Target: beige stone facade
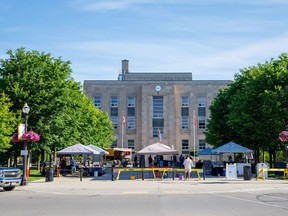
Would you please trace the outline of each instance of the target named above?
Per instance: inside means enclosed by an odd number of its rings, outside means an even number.
[[[162,143],[176,149],[181,153],[186,154],[190,151],[202,149],[206,147],[204,134],[203,133],[209,117],[209,107],[213,99],[217,94],[219,89],[228,85],[232,81],[224,80],[192,80],[192,73],[129,73],[128,60],[122,60],[122,71],[117,80],[84,80],[84,90],[86,95],[94,100],[95,104],[104,111],[108,112],[109,116],[113,115],[113,120],[115,127],[115,136],[116,140],[114,146],[127,148],[128,147],[133,148],[137,151],[152,143],[159,141],[159,136],[158,131],[161,131]],[[126,123],[122,124],[123,115]],[[128,98],[132,99],[132,103],[128,101]],[[194,126],[194,119],[197,126]]]

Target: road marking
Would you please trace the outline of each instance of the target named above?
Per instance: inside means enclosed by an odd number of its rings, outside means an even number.
[[[263,202],[255,201],[247,199],[236,197],[226,195],[215,193],[216,194],[212,193],[211,194],[211,195],[225,197],[231,199],[239,200],[247,202],[254,203],[262,205],[270,206],[272,207],[284,209],[288,210],[288,208],[286,207],[281,206],[267,203]]]
[[[127,192],[123,192],[123,194],[148,194],[148,192],[138,191],[125,191]]]
[[[188,191],[180,191],[176,190],[178,191],[162,191],[163,194],[186,194],[190,192]]]

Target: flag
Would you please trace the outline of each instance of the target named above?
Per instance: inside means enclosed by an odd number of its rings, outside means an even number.
[[[125,124],[126,120],[125,116],[123,114],[122,119],[122,124]]]
[[[246,159],[251,159],[252,161],[253,157],[253,153],[247,153],[246,157],[248,158]]]
[[[196,122],[196,118],[195,117],[193,121],[195,122],[193,122],[194,124],[195,129],[197,124]]]
[[[162,141],[162,137],[161,132],[159,127],[158,130],[158,135],[159,141]]]

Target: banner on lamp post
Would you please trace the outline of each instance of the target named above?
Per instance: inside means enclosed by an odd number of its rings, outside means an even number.
[[[21,140],[23,135],[24,135],[25,131],[25,124],[18,124],[18,140]]]
[[[28,150],[21,150],[20,154],[23,156],[27,155],[26,156],[28,155]]]

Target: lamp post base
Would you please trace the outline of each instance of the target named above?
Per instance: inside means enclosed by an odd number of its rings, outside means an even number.
[[[20,185],[23,186],[27,186],[28,184],[28,183],[27,179],[24,180],[23,178],[22,181]]]

